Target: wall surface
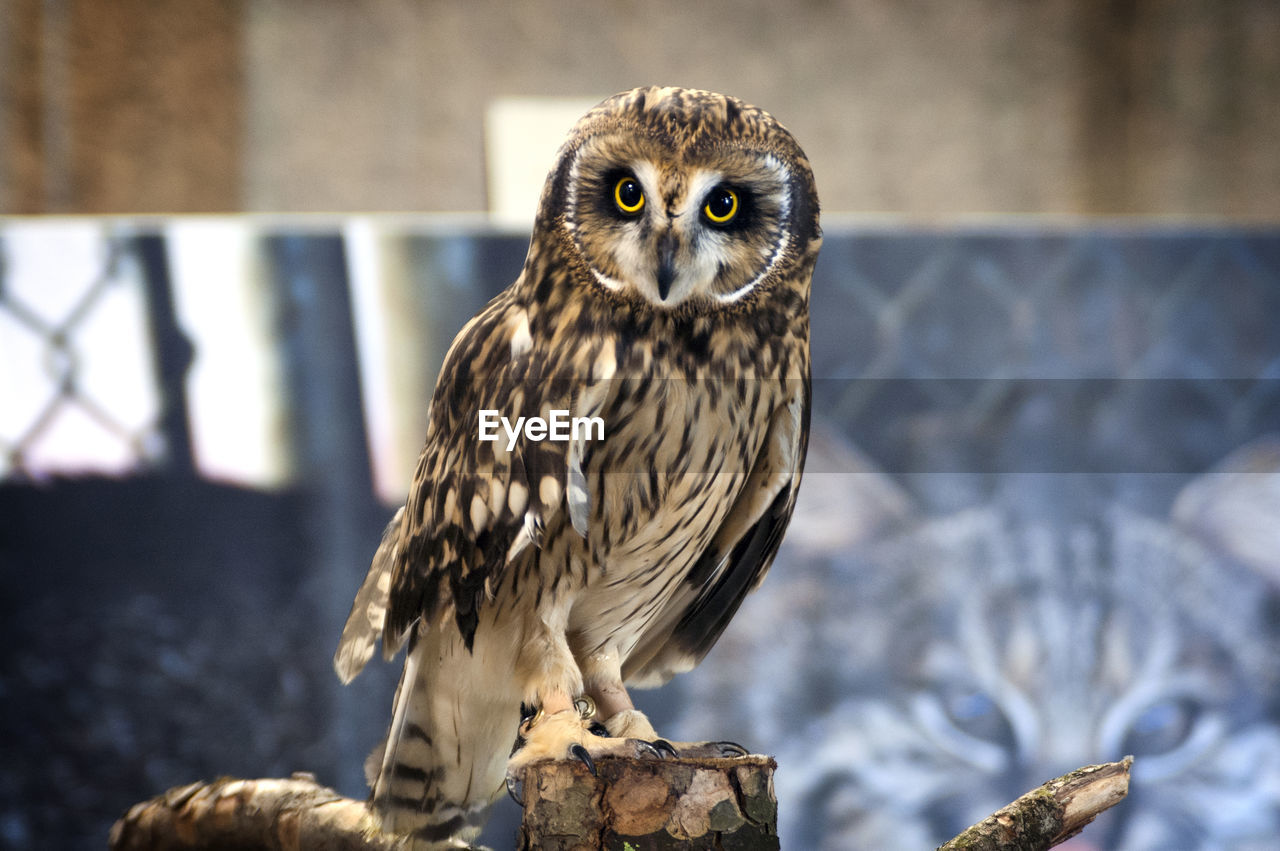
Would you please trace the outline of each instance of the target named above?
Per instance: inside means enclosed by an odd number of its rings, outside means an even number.
[[[1269,0],[1049,0],[1036,4],[999,0],[820,0],[783,4],[763,0],[635,3],[372,0],[359,3],[292,0],[121,0],[0,0],[0,213],[258,211],[452,211],[486,208],[483,124],[486,104],[500,96],[602,97],[639,84],[666,83],[726,90],[770,110],[794,131],[812,157],[827,209],[938,218],[974,212],[1170,215],[1275,220],[1280,218],[1280,98],[1280,54],[1274,48],[1280,5]]]

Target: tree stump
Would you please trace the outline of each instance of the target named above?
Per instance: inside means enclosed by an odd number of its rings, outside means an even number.
[[[656,760],[598,759],[595,774],[579,761],[542,763],[528,768],[523,786],[524,816],[517,847],[523,851],[597,851],[659,851],[663,849],[715,849],[753,851],[779,848],[773,776],[777,763],[770,757],[753,755],[733,758]]]

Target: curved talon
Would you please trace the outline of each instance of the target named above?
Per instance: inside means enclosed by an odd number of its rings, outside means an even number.
[[[664,758],[662,753],[655,744],[641,739],[634,740],[637,753],[637,757],[646,757],[660,759]]]
[[[750,753],[746,748],[732,741],[719,741],[714,743],[721,750],[722,756],[728,757],[733,756],[745,756]]]
[[[596,767],[589,753],[583,745],[576,743],[570,747],[569,752],[570,756],[579,760],[587,767],[592,776],[597,776]]]
[[[536,725],[544,716],[543,708],[539,708],[530,715],[523,718],[518,729],[518,733],[523,736]]]
[[[664,739],[657,739],[650,743],[654,749],[658,751],[663,758],[678,758],[679,754],[671,743]]]
[[[523,809],[524,805],[522,783],[509,775],[506,779],[506,788],[510,797],[514,801]]]
[[[606,738],[611,736],[611,734],[605,725],[598,721],[592,721],[587,728],[590,733],[597,736]]]

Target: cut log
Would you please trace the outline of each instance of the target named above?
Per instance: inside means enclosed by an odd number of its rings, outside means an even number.
[[[527,769],[523,786],[524,814],[518,846],[523,851],[574,851],[604,849],[611,851],[658,851],[662,849],[715,849],[751,851],[780,848],[777,833],[777,805],[773,788],[774,760],[764,755],[717,759],[598,759],[594,776],[582,762],[570,761],[538,764]]]

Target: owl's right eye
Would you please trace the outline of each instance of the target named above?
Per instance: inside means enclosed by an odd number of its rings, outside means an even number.
[[[615,204],[618,210],[625,215],[632,216],[636,215],[643,209],[645,201],[644,193],[639,183],[634,177],[624,176],[615,183],[613,196]]]

